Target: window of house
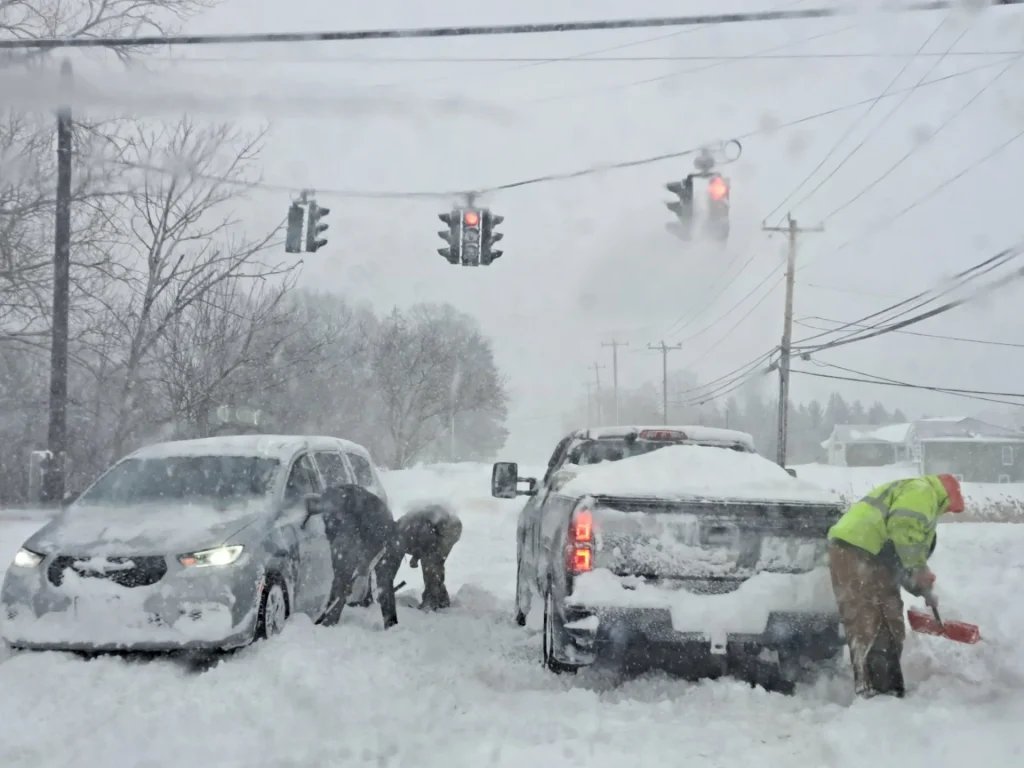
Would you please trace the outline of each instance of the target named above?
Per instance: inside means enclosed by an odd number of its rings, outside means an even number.
[[[362,486],[368,488],[372,487],[375,483],[375,479],[370,462],[360,455],[352,453],[346,453],[349,461],[355,473],[357,482]]]
[[[1013,455],[1014,451],[1013,446],[1002,446],[1002,464],[1005,466],[1012,466],[1014,463],[1014,457]]]
[[[316,453],[316,462],[327,487],[333,487],[348,484],[350,480],[344,461],[340,452],[334,452],[326,451]]]
[[[1002,484],[1003,483],[1010,483],[1010,476],[1005,474],[1001,474],[998,478],[998,482]]]

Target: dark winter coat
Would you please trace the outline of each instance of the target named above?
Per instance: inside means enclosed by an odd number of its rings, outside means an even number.
[[[389,508],[378,496],[358,485],[350,484],[330,487],[321,498],[326,535],[331,543],[334,578],[328,609],[320,623],[327,625],[337,624],[356,581],[373,573],[385,628],[398,624],[393,580],[404,557],[395,521]]]
[[[430,609],[446,608],[451,604],[445,581],[445,563],[454,546],[461,539],[462,522],[450,507],[442,504],[426,504],[413,509],[398,520],[397,525],[402,550],[411,556],[410,566],[415,567],[422,562],[424,589],[421,608]]]

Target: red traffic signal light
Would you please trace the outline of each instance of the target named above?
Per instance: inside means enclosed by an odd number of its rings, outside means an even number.
[[[715,176],[710,181],[708,185],[708,191],[712,199],[716,201],[720,201],[726,198],[729,193],[729,189],[728,185],[721,176]]]
[[[480,221],[480,215],[475,211],[466,211],[463,218],[465,226],[475,227],[479,225]]]

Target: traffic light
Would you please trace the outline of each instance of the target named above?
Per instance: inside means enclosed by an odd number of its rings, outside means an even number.
[[[460,215],[457,210],[453,210],[449,213],[438,214],[438,218],[450,228],[446,231],[438,231],[438,236],[445,240],[449,247],[437,249],[439,254],[446,258],[452,264],[460,264]]]
[[[729,219],[730,201],[730,185],[728,180],[718,174],[710,178],[707,188],[708,194],[708,228],[713,238],[724,241],[728,238],[730,227]]]
[[[462,209],[461,214],[461,261],[464,266],[479,266],[481,260],[480,256],[481,246],[481,227],[482,221],[481,212],[476,209]]]
[[[285,243],[285,251],[288,253],[298,253],[302,252],[302,230],[304,218],[304,211],[302,206],[297,203],[293,203],[290,207],[288,212]]]
[[[691,239],[692,234],[694,193],[693,188],[693,176],[689,175],[681,182],[671,182],[665,185],[667,189],[678,196],[680,200],[666,203],[667,208],[676,215],[678,221],[667,223],[666,228],[682,239],[687,240]]]
[[[325,223],[321,223],[322,218],[330,213],[330,209],[318,206],[313,200],[308,203],[308,217],[306,237],[306,252],[314,252],[328,243],[327,238],[319,238],[319,235],[330,226]]]
[[[504,217],[499,215],[494,214],[486,208],[483,213],[483,226],[481,256],[481,263],[484,265],[490,265],[494,259],[502,257],[503,251],[493,249],[493,245],[503,238],[503,234],[499,232],[494,231],[496,227],[504,221]]]

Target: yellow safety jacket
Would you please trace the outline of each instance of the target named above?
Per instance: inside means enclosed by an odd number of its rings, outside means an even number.
[[[895,481],[877,487],[851,507],[829,531],[828,539],[846,542],[877,557],[889,543],[893,547],[902,567],[908,570],[924,566],[934,545],[938,519],[949,507],[949,498],[938,477],[933,474],[920,477]]]

